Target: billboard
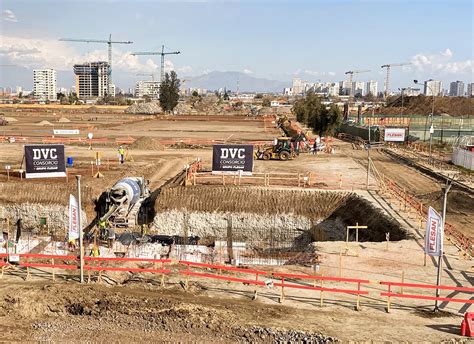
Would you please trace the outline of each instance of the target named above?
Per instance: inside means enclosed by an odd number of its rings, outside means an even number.
[[[251,175],[253,168],[253,145],[225,144],[213,145],[212,174],[236,174]]]
[[[443,247],[443,236],[442,219],[440,215],[430,206],[428,214],[428,219],[426,223],[425,244],[425,254],[432,256],[438,256],[442,255]]]
[[[78,239],[79,237],[79,212],[78,203],[76,199],[73,195],[70,195],[69,208],[69,222],[68,239],[69,241]]]
[[[80,134],[80,130],[76,129],[53,129],[53,134],[56,135],[78,135]]]
[[[385,128],[384,141],[393,142],[404,142],[405,140],[405,129],[403,128]]]
[[[64,149],[64,145],[52,144],[51,145],[46,144],[42,145],[24,145],[25,165],[26,165],[25,174],[25,178],[38,178],[61,177],[66,177],[65,153]]]

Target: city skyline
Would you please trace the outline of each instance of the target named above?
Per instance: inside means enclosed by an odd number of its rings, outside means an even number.
[[[346,79],[345,70],[370,69],[370,73],[354,77],[354,81],[378,80],[379,90],[383,90],[385,70],[379,67],[387,63],[408,62],[412,65],[392,68],[390,90],[413,86],[413,79],[424,80],[433,79],[442,81],[445,87],[458,79],[469,85],[472,80],[474,61],[472,55],[472,1],[438,1],[430,3],[430,13],[425,12],[426,2],[348,1],[327,2],[289,1],[205,1],[201,2],[143,1],[71,1],[65,3],[51,0],[45,1],[2,1],[0,64],[16,66],[0,68],[1,86],[31,89],[33,85],[33,69],[54,68],[58,73],[58,87],[70,88],[74,82],[73,64],[107,60],[107,44],[90,44],[57,41],[62,37],[74,38],[107,39],[111,32],[113,39],[134,41],[131,46],[113,46],[113,61],[114,83],[122,89],[132,88],[139,78],[136,73],[159,73],[159,58],[132,56],[131,51],[158,50],[161,43],[173,50],[182,50],[182,55],[173,56],[165,61],[165,70],[175,69],[180,77],[196,76],[215,71],[237,71],[250,76],[287,82],[289,87],[295,77],[310,81],[339,82]],[[348,31],[348,22],[368,23],[367,27],[358,25],[354,32]],[[428,36],[424,33],[433,23],[437,23],[437,34]],[[378,26],[385,29],[374,30]]]

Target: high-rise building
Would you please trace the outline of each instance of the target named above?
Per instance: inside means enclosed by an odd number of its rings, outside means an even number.
[[[56,71],[53,69],[38,69],[33,71],[33,88],[34,96],[38,99],[43,101],[48,100],[53,101],[57,100],[56,85]]]
[[[424,82],[424,95],[427,96],[433,96],[433,94],[436,96],[438,96],[442,94],[442,82],[440,81],[430,79]]]
[[[371,80],[366,83],[365,95],[369,94],[369,92],[372,96],[377,97],[378,87],[378,82],[376,81]]]
[[[364,82],[356,81],[352,83],[352,94],[353,96],[358,95],[362,96],[366,94],[365,93]]]
[[[76,76],[76,92],[79,99],[91,99],[103,97],[108,94],[108,84],[109,66],[107,62],[101,61],[74,65],[74,72]]]
[[[341,81],[340,83],[339,81],[340,89],[340,95],[349,95],[351,91],[352,87],[351,83],[348,81]]]
[[[466,95],[469,97],[474,97],[474,83],[470,83],[468,84],[467,85],[467,91]]]
[[[418,88],[413,88],[409,87],[407,88],[403,88],[401,94],[402,92],[403,96],[417,96],[421,94],[421,90]]]
[[[464,82],[462,81],[454,81],[456,82],[451,82],[450,85],[449,96],[464,96]]]
[[[137,97],[141,98],[145,96],[147,96],[153,99],[158,99],[159,97],[159,90],[160,82],[158,81],[138,81],[136,82],[135,91],[135,97]]]

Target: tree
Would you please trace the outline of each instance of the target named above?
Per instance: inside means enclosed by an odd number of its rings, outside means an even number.
[[[375,96],[370,92],[368,92],[365,96],[365,101],[372,102],[375,100]]]
[[[195,97],[199,97],[199,93],[195,90],[192,92],[192,96]]]
[[[262,106],[265,107],[270,107],[271,105],[271,99],[268,97],[264,97],[262,101]]]
[[[166,112],[172,112],[175,107],[177,106],[179,98],[180,81],[177,77],[177,74],[173,71],[169,72],[171,73],[166,73],[163,81],[160,86],[160,93],[159,98],[162,109]]]
[[[292,110],[296,115],[296,120],[309,126],[317,133],[321,136],[323,136],[330,133],[342,123],[342,115],[338,107],[334,104],[329,107],[323,106],[321,103],[321,98],[312,92],[309,92],[306,97],[298,99],[294,104]]]
[[[223,97],[224,100],[229,100],[230,98],[227,92],[227,91],[226,89]]]

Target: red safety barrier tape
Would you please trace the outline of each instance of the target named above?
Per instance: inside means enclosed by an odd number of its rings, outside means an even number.
[[[55,259],[65,259],[76,260],[80,259],[76,256],[58,255],[39,254],[35,254],[26,253],[22,254],[19,254],[20,257],[33,258]]]
[[[367,284],[371,282],[368,280],[357,279],[345,278],[332,277],[322,276],[304,275],[300,274],[278,273],[273,273],[272,275],[276,277],[282,277],[300,279],[314,279],[321,280],[336,281],[352,283],[356,283]]]
[[[18,266],[21,267],[42,267],[51,268],[70,269],[77,269],[80,268],[76,265],[60,265],[54,264],[34,263],[19,263]]]
[[[474,292],[474,288],[463,287],[453,286],[447,286],[441,285],[439,286],[427,284],[406,283],[396,282],[389,282],[381,281],[380,284],[383,285],[395,286],[408,287],[418,288],[435,289],[451,290],[469,292]]]
[[[381,292],[380,295],[383,296],[401,298],[419,299],[426,300],[434,300],[450,302],[454,302],[467,303],[474,304],[474,300],[462,299],[452,298],[442,297],[428,296],[422,295],[402,294],[383,292]]]
[[[324,291],[340,293],[356,294],[363,295],[367,295],[370,293],[367,291],[358,290],[344,289],[334,288],[318,287],[301,285],[276,282],[272,285],[286,288],[286,287],[290,288],[301,289],[311,290]]]

